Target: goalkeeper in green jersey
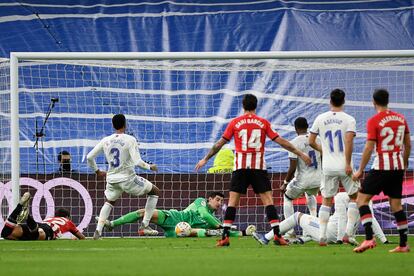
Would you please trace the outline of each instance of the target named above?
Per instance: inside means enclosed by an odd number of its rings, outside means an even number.
[[[213,192],[209,194],[207,199],[203,198],[198,198],[182,211],[174,210],[176,209],[164,210],[155,210],[151,219],[151,222],[161,227],[164,231],[164,235],[167,237],[176,237],[175,226],[180,222],[187,222],[192,228],[190,235],[192,237],[221,236],[221,221],[213,215],[215,212],[223,206],[224,195],[220,192]],[[129,223],[133,223],[143,218],[146,209],[141,209],[129,213],[115,220],[105,222],[105,226],[108,230],[112,230],[115,227]],[[255,232],[255,226],[251,225],[243,231],[231,231],[231,236],[236,236],[251,235],[254,230]],[[139,235],[143,235],[143,233],[138,233]]]

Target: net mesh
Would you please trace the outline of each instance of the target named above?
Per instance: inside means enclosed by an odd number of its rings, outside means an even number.
[[[65,207],[71,210],[73,221],[82,227],[89,236],[95,230],[95,218],[104,202],[104,181],[95,177],[86,165],[86,155],[99,140],[112,133],[111,117],[119,112],[127,115],[129,133],[138,139],[143,159],[157,164],[159,169],[157,174],[136,170],[162,190],[157,209],[183,209],[197,197],[205,197],[211,191],[228,192],[230,174],[207,173],[207,169],[214,166],[213,159],[207,164],[206,169],[197,174],[193,171],[195,164],[221,136],[228,122],[242,113],[241,98],[248,93],[254,93],[259,100],[257,113],[271,122],[274,129],[283,137],[290,140],[296,136],[292,122],[301,115],[312,124],[316,116],[329,108],[329,93],[334,87],[346,90],[346,111],[357,119],[357,133],[354,150],[354,162],[358,165],[366,136],[365,123],[374,113],[371,102],[373,88],[384,87],[391,92],[391,108],[405,115],[411,127],[414,121],[414,58],[356,59],[224,60],[126,60],[85,61],[73,60],[58,61],[30,60],[19,62],[19,111],[22,190],[29,190],[40,199],[33,202],[32,211],[39,219],[52,214],[54,207]],[[10,104],[8,63],[0,63],[1,116],[0,121],[2,144],[0,149],[3,184],[10,180],[10,143],[9,122]],[[281,196],[278,189],[289,166],[288,153],[269,140],[266,144],[266,160],[272,181],[276,204],[281,215]],[[261,230],[268,229],[260,199],[250,191],[242,200],[235,223],[241,228],[253,223]],[[113,210],[111,218],[144,207],[146,198],[135,198],[124,194]],[[386,200],[378,196],[375,201],[376,214],[387,233],[396,233]],[[412,179],[413,161],[405,179],[405,207],[409,216],[413,214],[412,205],[413,190],[408,189]],[[123,226],[114,232],[104,235],[127,236],[135,235],[137,224]],[[70,154],[71,166],[60,170],[59,153],[65,151]],[[106,162],[102,155],[96,160],[100,169],[106,169]],[[303,199],[296,201],[298,210],[306,211]],[[51,114],[39,136],[49,108]],[[38,132],[38,148],[34,147]],[[217,217],[222,217],[223,213],[220,209]]]

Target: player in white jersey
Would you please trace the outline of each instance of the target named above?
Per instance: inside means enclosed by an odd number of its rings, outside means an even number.
[[[356,133],[356,123],[354,118],[343,111],[343,107],[345,102],[345,92],[339,89],[334,89],[330,95],[330,102],[331,110],[317,116],[310,131],[309,143],[313,148],[322,152],[322,170],[323,174],[321,188],[321,192],[323,199],[322,205],[319,210],[320,234],[320,245],[325,247],[327,238],[326,233],[326,229],[329,218],[332,205],[332,200],[338,191],[340,181],[353,202],[349,203],[348,214],[348,223],[346,233],[343,239],[346,243],[348,238],[352,233],[353,226],[357,219],[359,212],[355,201],[360,183],[352,180],[352,162],[353,140]],[[319,134],[322,146],[316,143],[316,138]]]
[[[102,139],[87,156],[88,165],[93,169],[98,176],[106,177],[107,184],[105,191],[106,201],[100,212],[96,230],[94,234],[94,239],[100,239],[105,221],[107,220],[115,202],[121,195],[124,192],[134,196],[148,195],[145,207],[145,215],[140,226],[139,234],[144,235],[156,235],[159,233],[149,227],[149,223],[156,206],[158,199],[159,189],[145,178],[136,175],[135,170],[135,165],[148,170],[157,171],[157,166],[154,164],[148,164],[142,160],[139,151],[137,140],[131,135],[125,134],[126,126],[126,120],[124,114],[118,114],[112,117],[112,123],[115,130],[115,133]],[[101,171],[98,167],[95,161],[96,156],[103,152],[109,165],[108,172]]]
[[[281,189],[284,193],[283,207],[284,217],[287,218],[294,214],[293,200],[299,198],[305,194],[310,215],[317,216],[317,204],[315,195],[318,193],[321,182],[321,157],[320,152],[315,150],[309,145],[308,138],[308,123],[306,119],[307,118],[299,117],[294,122],[296,132],[298,136],[294,138],[291,142],[297,149],[308,154],[312,162],[310,166],[307,165],[293,153],[289,152],[290,165],[285,179]],[[286,238],[290,238],[295,235],[293,231],[287,233]]]
[[[347,218],[346,211],[349,205],[350,201],[348,194],[345,192],[341,192],[336,195],[334,200],[335,202],[334,208],[335,210],[334,214],[330,217],[327,226],[327,243],[342,243],[342,238],[345,232],[347,223]],[[319,241],[319,237],[320,225],[317,217],[297,212],[280,223],[280,232],[283,234],[293,229],[297,226],[301,227],[306,235],[297,239],[291,240],[290,241],[302,243],[310,240]],[[373,230],[377,238],[383,243],[389,243],[381,228],[374,216],[373,221]],[[265,235],[257,233],[258,232],[253,233],[253,237],[261,244],[266,245],[273,237],[272,230]],[[355,240],[354,236],[359,224],[355,223],[352,229],[352,236],[349,237],[349,242],[353,245],[357,245],[357,241]],[[370,207],[372,211],[372,201]]]

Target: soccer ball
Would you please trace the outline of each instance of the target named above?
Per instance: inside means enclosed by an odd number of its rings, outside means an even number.
[[[176,225],[175,230],[175,232],[178,238],[179,237],[186,237],[190,236],[191,230],[191,225],[186,222],[180,222]]]
[[[254,225],[251,225],[247,226],[247,227],[245,231],[247,236],[249,236],[253,235],[254,232],[256,232],[256,226]]]

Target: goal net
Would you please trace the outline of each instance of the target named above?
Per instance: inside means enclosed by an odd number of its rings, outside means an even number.
[[[21,193],[28,190],[33,195],[31,210],[35,219],[39,220],[52,215],[55,208],[64,207],[71,211],[73,220],[89,237],[95,229],[95,219],[104,202],[105,181],[95,176],[86,164],[86,155],[102,138],[112,133],[111,117],[119,112],[126,115],[128,124],[127,132],[137,138],[143,159],[158,165],[159,173],[151,173],[137,169],[137,173],[153,182],[161,191],[157,209],[183,209],[198,197],[206,197],[211,191],[222,191],[228,197],[230,175],[225,169],[214,173],[206,172],[214,163],[214,157],[201,172],[194,172],[195,165],[221,136],[228,122],[242,113],[241,98],[248,93],[256,95],[259,100],[257,113],[271,122],[273,128],[283,137],[291,141],[296,135],[292,122],[299,116],[305,117],[311,125],[317,115],[329,109],[329,92],[335,88],[342,88],[346,93],[346,111],[357,119],[357,130],[353,158],[358,166],[366,137],[365,123],[374,113],[371,100],[373,90],[380,87],[387,88],[391,94],[391,108],[405,115],[410,127],[414,129],[414,58],[303,58],[197,59],[196,54],[192,58],[127,59],[119,60],[116,55],[104,60],[83,59],[48,59],[20,58],[18,66],[19,169]],[[0,112],[1,142],[0,147],[2,223],[11,207],[11,144],[10,129],[14,126],[10,114],[10,79],[7,62],[0,65]],[[274,190],[275,203],[281,215],[282,198],[279,189],[289,165],[288,153],[271,141],[267,141],[265,158]],[[259,197],[250,190],[242,199],[235,223],[241,229],[252,223],[261,231],[269,229]],[[397,233],[386,197],[376,196],[374,202],[375,214],[386,233]],[[110,219],[145,206],[145,198],[137,198],[124,194],[116,204]],[[413,164],[412,159],[404,183],[404,207],[410,218],[414,213]],[[106,232],[103,236],[135,236],[138,224],[121,226],[113,232]],[[307,212],[304,198],[296,201],[295,209]],[[106,162],[101,155],[97,160],[99,168],[106,170]],[[222,219],[224,211],[218,209],[217,216]],[[227,146],[230,150],[234,146],[232,142]]]

